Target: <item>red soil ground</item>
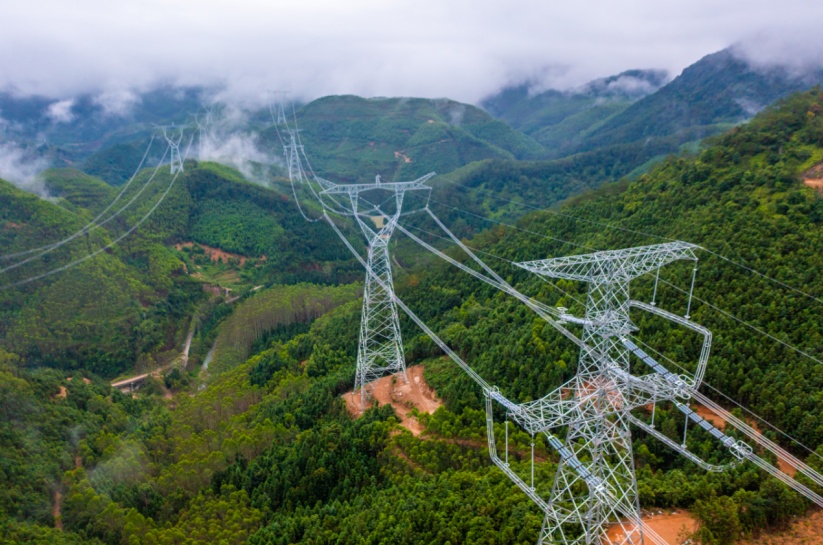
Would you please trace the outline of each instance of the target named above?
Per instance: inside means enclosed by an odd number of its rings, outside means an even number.
[[[420,412],[431,414],[441,405],[434,392],[427,384],[423,376],[423,366],[419,365],[407,368],[409,383],[405,382],[402,375],[390,375],[373,382],[374,389],[372,393],[374,399],[381,405],[388,404],[394,408],[402,426],[409,430],[415,435],[419,435],[423,430],[417,419],[409,414],[414,407]],[[343,395],[347,408],[352,415],[357,416],[361,415],[360,406],[360,391],[356,392],[349,392]],[[372,404],[368,403],[367,408]]]
[[[643,522],[662,538],[670,545],[679,545],[687,539],[686,536],[696,531],[698,527],[697,522],[688,511],[682,510],[671,512],[661,511],[646,513],[643,516]],[[611,543],[620,544],[625,537],[621,527],[615,526],[607,533]]]
[[[821,192],[823,192],[823,178],[816,179],[814,178],[808,178],[804,180],[804,184],[809,187],[816,189]]]
[[[399,151],[395,151],[394,154],[395,158],[398,159],[402,158],[403,159],[405,163],[410,163],[412,162],[410,158]]]
[[[821,163],[803,173],[804,185],[814,188],[823,193],[823,163]]]
[[[227,252],[220,249],[207,246],[206,245],[198,244],[205,252],[214,263],[220,261],[227,263],[230,258],[238,259],[240,266],[243,266],[248,258],[244,256]],[[192,248],[194,244],[193,242],[183,242],[175,245],[175,249],[180,250],[184,247]]]
[[[719,415],[715,413],[706,407],[701,405],[697,405],[691,407],[699,416],[708,421],[717,428],[722,431],[726,428],[726,421]]]

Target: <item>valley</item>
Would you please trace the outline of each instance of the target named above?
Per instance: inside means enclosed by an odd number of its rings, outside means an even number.
[[[823,386],[820,309],[823,292],[823,93],[818,86],[801,92],[799,82],[756,72],[722,52],[698,62],[671,81],[655,71],[634,71],[594,82],[578,93],[505,91],[477,107],[450,100],[332,96],[295,106],[308,173],[341,184],[381,177],[385,185],[436,172],[430,197],[405,196],[402,227],[491,283],[457,270],[398,230],[389,243],[389,214],[375,206],[363,227],[341,214],[322,222],[324,209],[305,184],[293,187],[280,160],[248,170],[187,156],[177,183],[158,157],[130,179],[127,173],[140,149],[153,116],[143,111],[138,125],[79,119],[53,134],[53,152],[84,168],[53,168],[44,174],[47,199],[0,180],[0,259],[43,247],[30,262],[4,261],[0,313],[0,541],[11,543],[116,544],[535,543],[545,520],[542,509],[490,459],[488,436],[511,472],[542,497],[549,497],[557,470],[567,461],[545,433],[529,434],[518,410],[569,384],[581,363],[580,346],[511,295],[514,290],[576,335],[585,324],[587,284],[575,279],[545,279],[515,264],[681,240],[696,244],[697,263],[675,263],[635,280],[631,296],[707,327],[714,335],[702,393],[819,472],[823,469]],[[815,503],[746,461],[721,472],[705,471],[643,429],[632,425],[629,448],[643,519],[669,543],[812,543],[822,531]],[[362,410],[355,384],[363,298],[376,287],[335,231],[360,255],[368,255],[362,232],[371,228],[385,243],[395,294],[431,331],[423,332],[406,313],[397,317],[408,378],[390,374],[372,382],[371,402]],[[690,377],[703,349],[699,336],[658,315],[631,310],[632,334],[661,365]],[[734,461],[708,429],[689,423],[675,399],[639,403],[633,416],[712,467]],[[601,402],[624,408],[616,382],[590,380],[562,402],[586,403],[602,390]],[[753,452],[818,495],[820,484],[760,444]],[[280,152],[279,127],[258,111],[247,116],[261,146]],[[445,356],[437,338],[510,404],[487,410],[488,392]],[[748,82],[746,97],[775,103],[750,119],[722,79]],[[737,441],[753,441],[708,407],[692,403],[695,413]],[[147,221],[114,247],[50,277],[39,277],[98,250],[129,230],[150,209]],[[196,93],[157,93],[169,110],[198,101]],[[101,226],[96,219],[116,197],[133,204]],[[97,149],[67,140],[82,129],[99,136]],[[632,355],[628,372],[649,382],[651,373]],[[613,86],[627,77],[640,92],[616,93]],[[741,406],[775,426],[758,426]],[[492,273],[454,243],[470,248]]]

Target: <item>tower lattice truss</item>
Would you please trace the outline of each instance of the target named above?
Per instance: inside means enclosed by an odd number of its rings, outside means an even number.
[[[318,179],[324,188],[320,196],[344,195],[348,197],[352,213],[365,237],[368,249],[367,264],[359,338],[355,385],[355,391],[360,391],[361,409],[365,408],[373,381],[387,374],[401,373],[408,382],[397,307],[395,299],[389,250],[389,242],[403,211],[404,197],[408,191],[429,191],[430,187],[424,183],[435,174],[431,173],[416,180],[408,182],[381,182],[379,175],[373,184],[335,184],[326,180]],[[384,206],[373,205],[362,196],[369,193],[377,193],[394,201],[394,211],[388,214],[383,212]]]
[[[304,170],[301,157],[306,157],[296,129],[288,128],[281,106],[275,124],[285,128],[287,141],[282,141],[291,184],[305,185],[323,209],[321,218],[303,217],[308,221],[326,220],[366,271],[355,385],[360,392],[361,410],[365,408],[371,382],[387,373],[406,372],[397,310],[398,306],[485,392],[488,444],[491,459],[545,514],[538,543],[613,545],[652,543],[666,545],[666,541],[641,522],[629,425],[646,432],[704,470],[721,473],[746,460],[823,508],[823,496],[755,453],[749,445],[724,433],[689,407],[692,399],[711,409],[760,448],[776,455],[817,486],[823,487],[823,476],[699,392],[713,339],[710,330],[690,320],[695,267],[685,316],[679,316],[655,306],[660,268],[678,260],[697,262],[695,245],[677,241],[668,243],[516,264],[544,278],[583,281],[589,285],[584,316],[573,316],[563,308],[551,308],[521,293],[481,261],[425,206],[427,212],[442,230],[486,272],[481,273],[449,257],[398,225],[407,191],[432,191],[425,183],[434,173],[410,182],[370,183],[337,185]],[[490,385],[408,308],[394,293],[389,248],[392,234],[397,227],[411,239],[467,273],[520,300],[580,349],[576,376],[537,401],[520,404],[508,400],[496,386]],[[646,312],[702,335],[703,343],[694,371],[686,375],[674,374],[639,347],[644,343],[632,334],[637,330],[630,318],[631,308]],[[508,462],[509,419],[531,434],[531,479],[528,483]],[[687,449],[686,436],[689,424],[702,429],[730,453],[726,464],[708,463]],[[534,438],[542,433],[559,460],[553,481],[535,485]],[[654,428],[655,409],[663,401],[685,415],[682,443]],[[328,214],[354,217],[366,240],[368,255],[365,261]],[[630,281],[654,271],[658,272],[651,304],[630,299]],[[500,405],[506,414],[505,458],[498,455],[494,416]],[[172,172],[183,167],[173,151],[178,142],[166,137],[172,150]],[[632,414],[632,410],[651,408],[651,423]],[[569,324],[583,327],[579,336],[568,329]],[[370,197],[373,193],[383,194],[376,201]]]
[[[661,435],[631,414],[632,410],[666,401],[682,405],[691,390],[702,378],[711,340],[711,332],[684,318],[630,299],[629,286],[631,280],[678,260],[696,260],[694,245],[682,242],[663,244],[537,261],[518,263],[519,267],[548,278],[588,282],[585,316],[581,318],[562,313],[561,320],[582,325],[582,346],[576,376],[546,396],[531,403],[514,404],[496,390],[490,391],[487,400],[490,440],[493,457],[545,512],[539,543],[586,544],[612,543],[607,535],[611,526],[620,525],[619,531],[611,530],[624,543],[643,543],[644,531],[641,522],[629,424],[640,424],[656,435]],[[502,404],[510,417],[533,436],[542,433],[561,457],[547,500],[537,494],[533,479],[529,486],[496,456],[493,443],[492,400]],[[628,313],[635,306],[695,330],[704,336],[704,346],[694,377],[685,377],[670,373],[638,348],[628,337],[635,329]],[[632,353],[651,366],[650,373],[638,376],[630,372],[629,361]],[[563,440],[556,435],[561,429],[566,432]]]

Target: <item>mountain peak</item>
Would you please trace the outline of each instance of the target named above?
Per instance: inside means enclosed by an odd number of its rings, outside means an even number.
[[[655,69],[634,69],[625,71],[619,74],[594,80],[572,91],[573,93],[605,98],[622,98],[632,100],[636,100],[655,92],[670,80],[668,71]]]

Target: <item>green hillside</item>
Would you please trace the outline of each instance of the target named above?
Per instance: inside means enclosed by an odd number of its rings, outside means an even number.
[[[276,328],[253,343],[249,359],[226,363],[203,391],[187,373],[167,374],[164,385],[180,393],[163,402],[160,383],[150,382],[134,399],[54,370],[23,370],[14,354],[0,353],[0,435],[0,537],[7,542],[126,543],[397,543],[533,543],[543,520],[537,508],[488,460],[481,392],[410,323],[402,321],[408,364],[425,363],[426,377],[446,404],[433,415],[418,415],[424,433],[417,436],[399,427],[390,407],[378,407],[353,420],[339,396],[353,384],[360,308],[353,300],[298,328]],[[671,158],[637,180],[608,185],[552,209],[523,217],[516,229],[498,227],[475,236],[468,244],[506,260],[516,261],[654,243],[672,237],[699,244],[820,299],[823,294],[823,195],[803,185],[800,174],[823,162],[823,91],[816,90],[792,97],[713,142],[695,158]],[[823,376],[817,363],[711,308],[704,300],[821,360],[820,302],[703,251],[690,315],[715,333],[706,381],[823,455]],[[423,267],[395,271],[398,294],[483,376],[509,397],[523,402],[545,394],[573,374],[578,350],[524,306],[446,265],[428,261]],[[786,527],[809,507],[799,496],[745,464],[723,474],[707,473],[638,432],[634,438],[641,506],[645,508],[688,508],[702,523],[701,540],[728,545],[738,537]],[[191,168],[174,210],[187,210],[187,229],[201,225],[205,238],[211,211],[198,216],[198,202],[233,203],[220,210],[227,225],[252,217],[251,229],[263,220],[247,207],[267,190],[233,181],[219,166]],[[527,294],[580,315],[584,285],[558,281],[565,293],[489,256],[489,263]],[[694,340],[658,321],[637,314],[638,336],[675,361],[690,362],[700,350]],[[257,301],[276,298],[278,313],[325,294],[315,288],[298,286],[268,292]],[[700,429],[689,431],[688,449],[712,463],[726,459]],[[536,443],[538,490],[550,483],[558,458],[538,439]],[[679,412],[660,404],[655,426],[678,441],[684,425]],[[527,474],[529,435],[512,431],[512,468]],[[663,282],[655,298],[662,308],[685,313],[686,295]],[[666,267],[660,278],[676,286],[689,287],[690,265]],[[763,425],[762,431],[820,469],[821,462]],[[237,320],[257,329],[264,318],[252,302]],[[654,277],[634,282],[633,298],[650,300]],[[248,348],[251,337],[236,322],[222,333]],[[61,531],[53,530],[55,491],[59,493]],[[226,235],[225,241],[253,253],[262,240],[247,246]],[[339,303],[350,298],[352,287],[335,288]],[[70,214],[50,205],[51,214]]]
[[[823,74],[819,70],[809,69],[802,73],[794,73],[781,68],[758,68],[752,66],[730,48],[707,56],[685,69],[681,75],[655,93],[642,99],[604,123],[590,134],[578,149],[588,150],[619,142],[628,143],[663,136],[678,135],[681,142],[697,139],[726,130],[729,124],[739,123],[750,118],[762,108],[787,95],[823,82]]]
[[[304,106],[297,113],[297,120],[312,166],[317,174],[342,182],[351,182],[381,174],[384,179],[407,179],[419,177],[431,171],[446,173],[473,161],[490,158],[521,159],[539,157],[544,149],[532,139],[514,130],[475,107],[449,100],[434,100],[409,98],[367,99],[351,96],[333,96],[319,99]],[[275,142],[274,129],[269,129],[263,136]]]
[[[740,57],[739,53],[730,48],[707,56],[688,67],[678,77],[664,85],[664,75],[654,71],[631,71],[593,82],[587,87],[571,92],[547,91],[531,96],[526,85],[507,89],[482,103],[488,111],[534,138],[546,148],[548,158],[561,158],[562,162],[525,166],[513,163],[495,169],[495,175],[503,169],[509,173],[504,177],[520,179],[526,187],[527,200],[545,206],[553,204],[560,185],[571,188],[558,194],[570,195],[632,173],[643,172],[652,164],[685,148],[691,150],[706,137],[727,131],[735,125],[746,121],[767,105],[791,93],[807,89],[823,81],[823,72],[812,67],[792,72],[778,67],[754,67]],[[535,199],[534,188],[551,187],[550,196]],[[631,80],[633,85],[615,85],[624,80]]]
[[[482,102],[482,107],[498,118],[531,136],[546,148],[549,157],[562,157],[577,149],[589,134],[612,117],[623,111],[636,101],[656,91],[666,83],[667,74],[663,71],[651,70],[630,70],[613,76],[592,81],[580,88],[567,91],[549,90],[533,94],[529,85],[525,84],[507,88]]]
[[[101,179],[87,174],[78,170],[77,169],[51,169],[44,171],[41,175],[45,184],[45,189],[52,202],[59,204],[81,216],[90,216],[89,219],[101,211],[107,203],[111,202],[117,193],[112,187]]]
[[[164,201],[143,225],[113,248],[66,271],[0,292],[3,303],[0,325],[3,348],[24,357],[26,364],[88,369],[105,376],[167,363],[178,356],[194,313],[214,311],[203,285],[232,289],[240,297],[254,286],[305,281],[324,283],[353,281],[361,276],[344,249],[327,243],[330,234],[319,224],[307,224],[295,212],[294,202],[284,194],[247,182],[234,170],[215,164],[190,164]],[[49,170],[45,176],[47,189],[57,198],[56,205],[1,182],[0,243],[7,255],[62,239],[77,231],[113,199],[115,191],[98,180],[74,170]],[[105,226],[78,237],[48,254],[2,273],[4,287],[47,272],[90,254],[125,232],[145,215],[165,190],[171,180],[167,167],[159,169],[149,184],[153,170],[143,171],[111,210],[109,215],[134,199],[134,203]],[[210,260],[203,251],[204,246],[237,256],[232,259]],[[33,256],[26,255],[0,264],[4,266]],[[180,242],[192,246],[175,249]]]

